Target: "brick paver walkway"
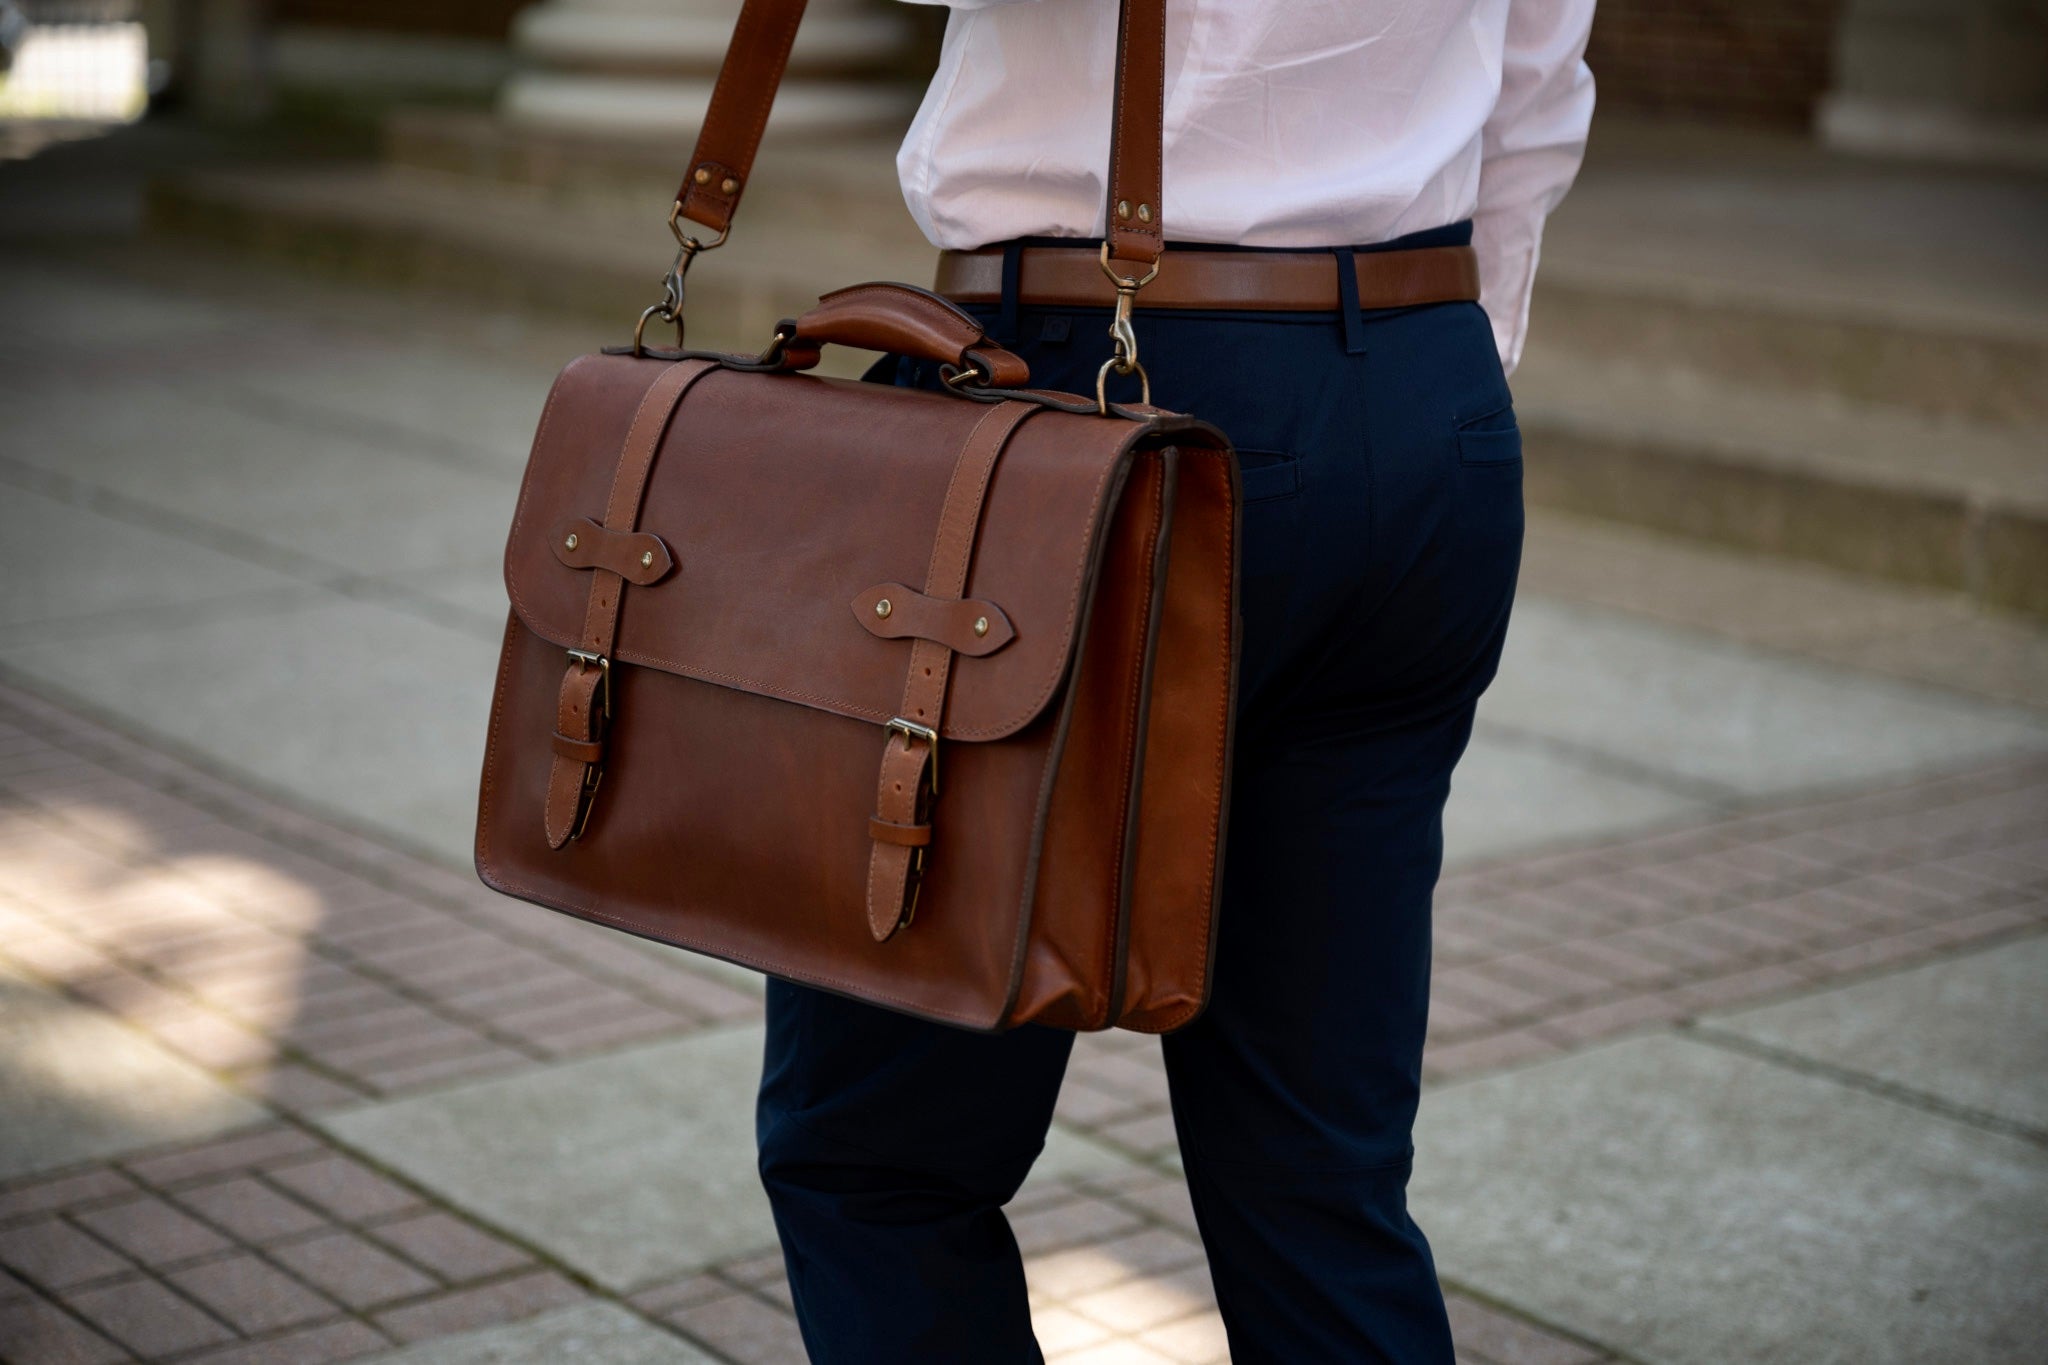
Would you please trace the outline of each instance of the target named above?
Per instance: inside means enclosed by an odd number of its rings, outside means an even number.
[[[495,897],[469,881],[243,790],[18,691],[0,688],[0,954],[21,971],[129,1022],[271,1108],[275,1119],[251,1131],[0,1185],[0,1360],[319,1363],[535,1313],[602,1292],[527,1247],[362,1160],[301,1122],[308,1113],[755,1016],[757,1000],[680,957]],[[2034,761],[1452,875],[1441,896],[1430,1075],[1459,1078],[1722,1006],[2037,928],[2048,918],[2048,762]],[[1046,1353],[1064,1365],[1223,1361],[1226,1348],[1173,1154],[1163,1075],[1150,1040],[1118,1033],[1081,1039],[1060,1116],[1140,1159],[1124,1176],[1049,1184],[1013,1208]],[[802,1360],[778,1257],[739,1261],[634,1296],[628,1306],[730,1361],[778,1365]],[[1450,1288],[1461,1356],[1477,1365],[1576,1365],[1603,1356]]]

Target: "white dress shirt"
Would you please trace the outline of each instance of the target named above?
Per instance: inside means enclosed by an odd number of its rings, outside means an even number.
[[[1593,105],[1593,80],[1582,59],[1595,0],[1168,0],[1163,218],[1169,240],[1296,248],[1370,244],[1471,217],[1483,296],[1506,367],[1519,359],[1544,218],[1565,194],[1580,164]],[[909,209],[935,246],[964,249],[1023,235],[1095,237],[1103,234],[1117,14],[1117,0],[912,0],[951,6],[940,64],[897,159]]]

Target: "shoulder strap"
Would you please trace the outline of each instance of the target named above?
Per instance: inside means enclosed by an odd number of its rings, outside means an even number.
[[[755,155],[805,7],[805,0],[745,0],[716,82],[696,147],[676,200],[681,216],[724,236],[745,190]],[[1166,0],[1121,0],[1107,216],[1110,257],[1148,269],[1160,258],[1164,240],[1160,206]]]
[[[1161,207],[1166,0],[1121,0],[1106,224],[1110,264],[1129,261],[1148,269],[1157,263],[1164,251]]]

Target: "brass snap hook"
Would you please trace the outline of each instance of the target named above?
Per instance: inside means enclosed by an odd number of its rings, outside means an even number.
[[[1121,274],[1110,264],[1109,245],[1105,240],[1100,251],[1100,266],[1116,288],[1115,312],[1110,330],[1113,347],[1112,357],[1098,370],[1096,389],[1099,415],[1110,416],[1110,406],[1106,393],[1107,379],[1112,372],[1121,375],[1138,374],[1141,386],[1141,403],[1150,405],[1149,376],[1138,359],[1138,344],[1132,320],[1132,312],[1136,294],[1159,274],[1160,262],[1156,261],[1143,277]]]
[[[682,226],[682,204],[678,199],[673,206],[666,223],[678,246],[677,253],[663,281],[663,298],[642,311],[635,328],[632,352],[635,357],[645,357],[644,332],[649,321],[657,317],[676,326],[677,350],[684,348],[685,329],[682,313],[686,294],[686,275],[697,254],[725,244],[730,229],[722,229],[708,243],[686,232]]]

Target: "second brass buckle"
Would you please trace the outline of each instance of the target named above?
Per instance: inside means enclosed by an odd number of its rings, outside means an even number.
[[[930,776],[929,790],[935,796],[939,788],[939,734],[935,729],[908,720],[902,717],[895,717],[886,722],[885,729],[904,735],[907,747],[912,739],[923,739],[928,743],[927,762]]]
[[[913,740],[921,739],[927,742],[926,765],[922,775],[929,774],[926,790],[918,795],[916,817],[929,818],[925,808],[928,798],[936,798],[939,785],[939,735],[937,730],[899,716],[891,718],[885,725],[885,730],[903,734],[907,748]],[[928,846],[920,845],[912,849],[907,871],[905,900],[898,919],[898,929],[908,926],[914,918],[926,865]]]
[[[594,666],[600,669],[599,694],[602,715],[608,720],[611,715],[611,683],[609,658],[595,651],[569,648],[566,652],[570,660],[586,667]]]
[[[608,657],[594,651],[571,648],[565,651],[571,661],[586,668],[597,667],[600,671],[597,693],[597,705],[593,717],[592,729],[595,736],[601,739],[612,713],[610,663]],[[603,763],[587,763],[583,771],[576,818],[570,835],[571,839],[581,839],[594,807],[594,796],[602,780]]]

